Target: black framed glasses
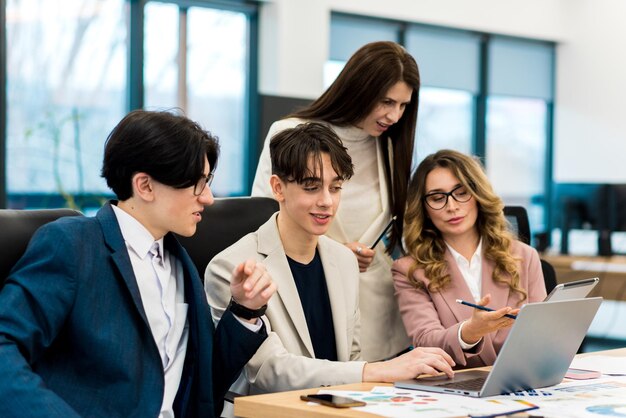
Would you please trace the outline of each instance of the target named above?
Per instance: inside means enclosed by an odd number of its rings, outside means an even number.
[[[214,173],[212,172],[206,176],[202,176],[195,185],[193,193],[196,197],[197,196],[201,195],[204,190],[206,186],[210,186],[212,182],[214,177]]]
[[[434,210],[440,210],[444,208],[447,204],[450,196],[457,202],[464,203],[470,200],[472,196],[463,185],[458,185],[449,192],[435,192],[427,194],[423,198],[427,205]]]

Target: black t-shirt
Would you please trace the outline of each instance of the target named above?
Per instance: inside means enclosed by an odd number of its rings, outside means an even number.
[[[296,285],[315,353],[315,358],[337,361],[337,354],[332,312],[322,262],[317,250],[311,263],[305,265],[287,257],[292,274]]]

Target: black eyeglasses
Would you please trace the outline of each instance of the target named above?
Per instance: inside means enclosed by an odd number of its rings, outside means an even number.
[[[211,171],[205,178],[205,176],[201,177],[195,185],[193,193],[196,197],[197,196],[201,195],[207,185],[210,187],[214,177],[214,175]]]
[[[449,192],[435,192],[427,194],[423,198],[427,205],[434,210],[440,210],[444,208],[447,204],[450,196],[456,201],[460,203],[464,203],[470,200],[472,196],[463,185],[458,185]]]

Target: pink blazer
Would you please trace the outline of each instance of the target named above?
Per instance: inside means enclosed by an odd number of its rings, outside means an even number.
[[[431,346],[440,347],[452,356],[458,368],[477,367],[493,364],[499,351],[508,335],[509,329],[505,329],[486,335],[477,346],[467,352],[463,351],[458,340],[458,330],[460,323],[471,317],[473,308],[456,303],[456,299],[473,301],[472,295],[451,253],[446,249],[445,257],[452,280],[448,287],[441,292],[432,293],[425,289],[417,289],[407,279],[408,271],[414,260],[407,256],[395,261],[392,268],[395,291],[405,328],[414,346]],[[528,291],[528,298],[524,303],[541,301],[547,296],[538,253],[533,248],[516,240],[512,246],[512,254],[520,260],[520,285]],[[520,297],[515,292],[510,292],[508,286],[495,283],[492,279],[494,264],[483,257],[481,295],[491,293],[490,307],[497,308],[507,306],[516,307]],[[424,275],[424,269],[417,269],[414,273],[414,277],[428,285],[429,281]]]

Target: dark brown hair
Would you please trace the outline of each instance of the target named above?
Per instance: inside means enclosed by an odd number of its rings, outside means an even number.
[[[155,111],[135,110],[126,115],[111,132],[106,140],[103,163],[101,174],[120,201],[128,200],[133,194],[131,179],[136,172],[145,172],[161,183],[176,188],[185,188],[196,184],[204,174],[204,157],[208,159],[211,171],[215,171],[219,150],[218,139],[201,128],[198,124],[184,116],[178,115],[163,111]]]
[[[291,115],[293,117],[311,120],[318,120],[341,126],[357,124],[371,113],[395,84],[402,81],[409,85],[413,90],[410,102],[406,107],[402,118],[387,131],[386,136],[391,139],[393,151],[393,171],[386,142],[382,147],[385,163],[387,182],[390,186],[389,202],[392,214],[397,217],[396,226],[392,231],[387,251],[391,252],[395,246],[401,242],[402,230],[415,136],[420,84],[420,77],[418,67],[413,57],[401,46],[393,42],[373,42],[363,46],[351,57],[333,84],[316,100],[309,106]]]
[[[325,125],[320,123],[311,122],[297,125],[293,128],[283,130],[273,136],[270,142],[270,156],[272,164],[272,174],[276,175],[283,181],[301,184],[305,178],[315,177],[315,171],[319,168],[322,177],[322,154],[327,153],[330,158],[332,167],[342,180],[347,180],[353,176],[353,166],[351,158],[340,139],[334,131]],[[309,161],[312,157],[315,167],[309,167]]]

